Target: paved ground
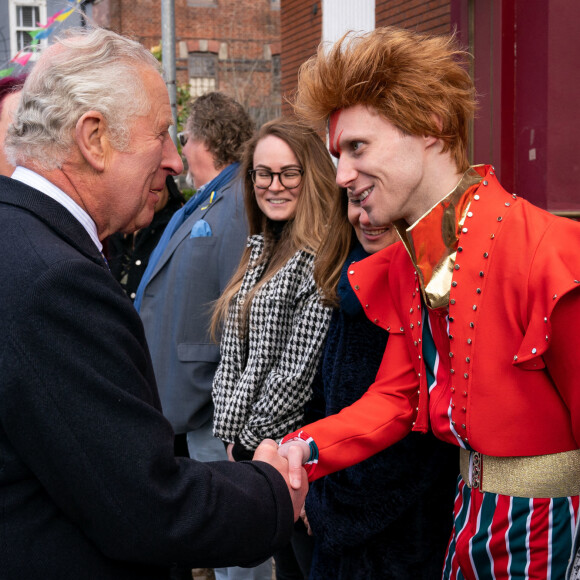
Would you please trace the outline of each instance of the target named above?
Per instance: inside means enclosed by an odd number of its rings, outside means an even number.
[[[194,569],[192,572],[192,576],[193,580],[215,580],[215,576],[212,569]]]

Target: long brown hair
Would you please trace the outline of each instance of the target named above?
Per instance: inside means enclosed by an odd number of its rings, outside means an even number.
[[[348,199],[345,190],[341,188],[340,195],[336,196],[334,200],[326,235],[316,256],[314,270],[314,279],[321,292],[322,300],[325,305],[335,307],[339,305],[337,290],[342,268],[352,247],[355,237],[353,228],[348,219]]]
[[[331,210],[339,194],[335,179],[336,171],[328,151],[318,134],[310,127],[295,119],[279,118],[263,125],[245,147],[241,163],[241,174],[244,178],[244,198],[250,235],[263,234],[265,245],[262,259],[269,261],[262,279],[250,292],[244,303],[239,327],[243,328],[254,296],[291,258],[300,249],[315,255],[326,235]],[[274,225],[259,208],[249,170],[253,169],[253,157],[258,142],[268,136],[278,137],[290,147],[304,172],[295,216],[286,223],[280,237],[275,234]],[[211,323],[211,335],[215,338],[220,327],[227,316],[230,304],[239,290],[249,262],[251,248],[246,248],[238,267],[220,298],[216,301]]]

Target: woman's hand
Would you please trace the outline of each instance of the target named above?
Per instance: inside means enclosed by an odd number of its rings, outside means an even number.
[[[226,450],[228,459],[230,461],[235,462],[235,460],[233,456],[233,451],[234,443],[228,443]]]

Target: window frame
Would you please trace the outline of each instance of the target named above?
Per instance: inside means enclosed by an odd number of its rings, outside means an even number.
[[[188,54],[188,67],[189,89],[190,96],[194,98],[213,91],[218,90],[218,77],[219,59],[217,54],[212,52],[207,52],[195,51]],[[197,89],[203,85],[207,85],[201,92]]]
[[[11,58],[15,57],[19,50],[18,45],[18,32],[30,30],[35,30],[39,28],[36,21],[32,27],[18,26],[17,19],[18,9],[22,7],[29,7],[38,8],[39,18],[39,22],[43,23],[47,23],[47,5],[46,0],[9,0],[10,41]],[[39,44],[41,48],[47,46],[47,39],[41,39]],[[36,60],[37,54],[33,53],[32,60]]]
[[[194,8],[217,8],[218,4],[217,5],[217,0],[187,0],[187,6]]]

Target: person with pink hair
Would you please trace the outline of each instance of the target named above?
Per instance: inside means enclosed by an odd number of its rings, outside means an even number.
[[[10,125],[12,116],[18,105],[20,95],[20,91],[26,78],[25,74],[17,76],[11,76],[0,79],[0,175],[11,176],[14,170],[14,166],[9,162],[4,151],[4,142],[8,126]]]

